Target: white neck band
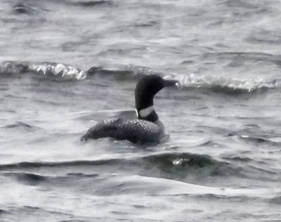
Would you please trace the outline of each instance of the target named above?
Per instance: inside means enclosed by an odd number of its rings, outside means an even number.
[[[140,117],[144,118],[148,116],[150,113],[154,111],[154,107],[153,106],[149,106],[151,107],[148,107],[139,111],[139,113]]]

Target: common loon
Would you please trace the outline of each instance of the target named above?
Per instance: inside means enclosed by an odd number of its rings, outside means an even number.
[[[163,124],[159,119],[157,114],[154,109],[153,105],[153,99],[156,94],[163,88],[167,86],[171,86],[175,85],[179,81],[173,80],[168,80],[164,79],[157,75],[149,75],[142,78],[137,84],[135,90],[135,102],[138,119],[113,118],[104,120],[98,123],[93,127],[89,129],[87,133],[81,138],[82,141],[86,141],[89,139],[96,139],[108,137],[113,138],[119,140],[127,140],[133,143],[138,143],[142,144],[147,143],[159,143],[169,136],[165,133],[165,128]]]

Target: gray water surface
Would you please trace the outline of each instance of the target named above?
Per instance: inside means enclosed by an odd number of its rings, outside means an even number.
[[[277,1],[204,0],[200,1],[165,0],[151,1],[127,0],[122,1],[34,0],[19,1],[1,0],[0,5],[0,101],[2,105],[0,109],[0,218],[3,222],[26,221],[87,222],[100,221],[281,221],[280,205],[281,153],[280,107],[281,101],[280,55],[281,29],[281,3]],[[153,146],[138,146],[126,141],[103,139],[82,143],[79,138],[92,126],[103,119],[134,111],[134,88],[139,78],[150,73],[179,80],[180,87],[163,89],[155,98],[155,108],[170,134],[169,142]]]

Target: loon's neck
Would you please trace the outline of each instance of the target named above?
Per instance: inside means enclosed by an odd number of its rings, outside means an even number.
[[[152,122],[156,122],[158,120],[158,116],[155,110],[153,105],[148,107],[147,107],[143,109],[137,110],[137,113],[138,119],[142,119],[145,120]]]
[[[138,119],[146,120],[155,123],[159,127],[163,134],[163,135],[167,135],[167,132],[165,130],[164,124],[160,121],[156,112],[153,105],[146,108],[139,110],[137,110],[137,113]]]

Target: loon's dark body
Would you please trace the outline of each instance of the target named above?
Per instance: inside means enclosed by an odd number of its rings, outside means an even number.
[[[151,122],[144,120],[134,119],[114,118],[112,119],[108,119],[98,123],[93,127],[89,129],[87,133],[82,138],[82,140],[87,140],[88,138],[95,139],[103,138],[108,137],[113,138],[119,140],[127,140],[133,143],[159,143],[161,139],[162,130],[155,124]]]
[[[156,75],[151,75],[145,77],[139,81],[136,87],[135,94],[136,110],[137,108],[138,119],[115,118],[104,120],[98,123],[93,127],[88,130],[88,132],[80,139],[85,141],[89,139],[96,139],[108,137],[113,138],[119,140],[127,140],[134,143],[158,143],[169,136],[165,132],[164,126],[162,122],[158,119],[158,116],[153,108],[153,101],[154,95],[164,87],[174,85],[178,82],[174,80],[165,80],[160,77]]]

